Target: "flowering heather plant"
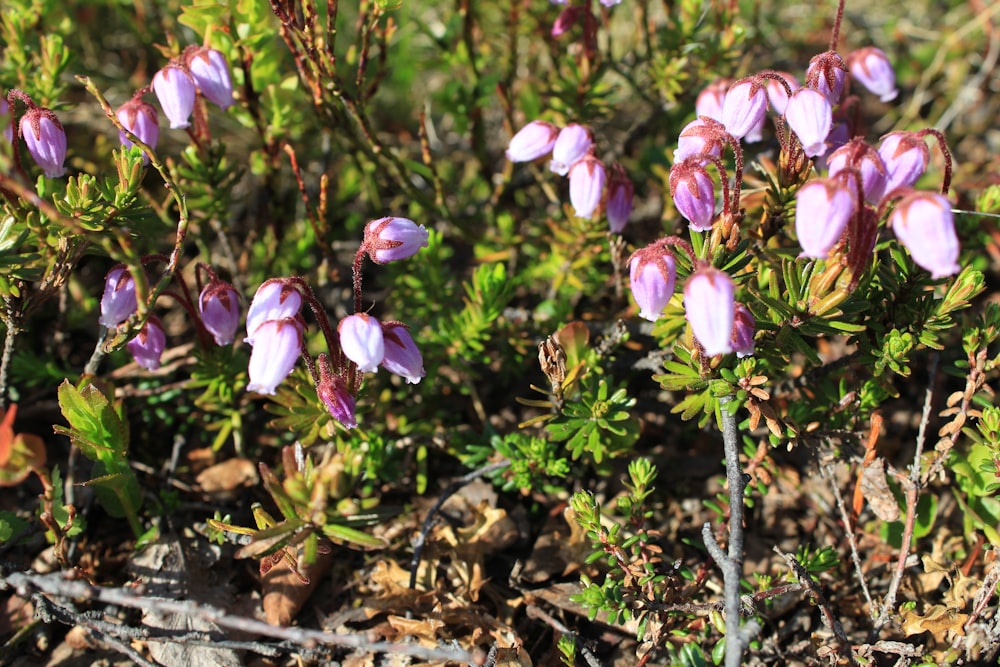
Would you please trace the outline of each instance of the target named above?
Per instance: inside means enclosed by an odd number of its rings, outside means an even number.
[[[995,664],[1000,653],[996,553],[1000,546],[1000,356],[1000,233],[991,61],[992,17],[979,6],[923,0],[896,4],[585,1],[308,3],[297,0],[210,3],[12,2],[3,7],[0,125],[0,539],[7,648],[38,661],[239,664],[256,661],[379,664],[390,654],[404,664],[724,665],[761,664]],[[156,584],[153,574],[186,584],[187,594]]]

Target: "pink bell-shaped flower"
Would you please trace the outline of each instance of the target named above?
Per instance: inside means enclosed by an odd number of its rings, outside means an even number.
[[[399,217],[386,217],[381,219],[372,221],[367,224],[364,231],[364,238],[362,246],[374,262],[382,264],[409,258],[428,245],[429,234],[423,225],[417,225],[414,221]]]
[[[889,59],[883,51],[877,47],[869,46],[854,51],[847,56],[848,72],[869,91],[878,96],[882,102],[888,102],[896,98],[898,94],[895,75]]]
[[[958,273],[959,242],[955,230],[950,203],[942,194],[914,190],[900,200],[891,214],[889,221],[895,235],[907,249],[916,264],[930,272],[933,278],[942,278]]]
[[[185,63],[197,87],[205,98],[224,110],[233,104],[233,87],[229,67],[225,57],[220,51],[206,47],[195,47],[186,48],[184,55]]]
[[[303,339],[303,326],[299,318],[272,319],[263,323],[256,330],[248,368],[249,382],[246,390],[263,394],[274,395],[277,386],[293,371],[296,362],[302,351]]]
[[[819,92],[811,88],[800,88],[789,98],[785,111],[785,118],[788,125],[797,136],[806,155],[810,157],[816,157],[824,154],[826,147],[825,141],[832,127],[832,108],[827,98]]]
[[[341,348],[346,357],[357,365],[361,372],[374,372],[385,357],[385,346],[382,326],[377,319],[364,313],[358,313],[345,318],[337,325]]]
[[[769,78],[766,84],[766,90],[770,106],[773,111],[780,115],[784,115],[789,97],[789,93],[779,81]],[[779,76],[788,84],[792,94],[800,87],[798,80],[791,74],[787,72],[774,72]]]
[[[356,405],[355,397],[351,394],[343,378],[333,373],[328,358],[326,354],[320,354],[317,360],[319,379],[316,389],[318,396],[325,406],[329,413],[345,427],[349,429],[358,426],[355,413]]]
[[[19,127],[20,134],[24,139],[29,153],[48,178],[58,178],[66,173],[64,166],[67,150],[67,137],[62,125],[51,110],[31,105],[21,117]]]
[[[687,124],[682,130],[678,140],[678,146],[674,153],[674,161],[677,163],[695,155],[704,154],[714,157],[719,157],[723,151],[725,129],[720,122],[711,120],[707,121],[699,118]]]
[[[831,106],[835,105],[839,102],[843,92],[847,70],[846,65],[842,57],[834,51],[827,51],[812,58],[807,69],[806,78],[806,84],[824,95]]]
[[[137,335],[127,343],[126,347],[138,365],[150,371],[155,371],[160,367],[161,357],[166,345],[166,337],[160,320],[155,316],[150,316]]]
[[[830,178],[813,178],[801,187],[796,194],[796,211],[795,224],[796,232],[802,251],[800,256],[824,260],[842,235],[856,208],[856,197],[854,189],[846,186],[842,180]]]
[[[834,177],[848,168],[855,169],[860,172],[864,199],[873,204],[878,203],[886,192],[886,186],[887,168],[877,150],[859,137],[850,141],[827,156],[827,166],[830,177]],[[846,172],[843,176],[853,183],[855,179]]]
[[[128,319],[137,310],[137,300],[134,281],[128,270],[123,266],[119,265],[111,269],[106,276],[105,286],[101,302],[99,323],[112,330]]]
[[[684,288],[684,297],[685,317],[691,326],[695,337],[708,357],[732,352],[732,334],[735,322],[735,285],[726,273],[711,267],[704,267],[694,272],[688,279]]]
[[[145,102],[139,97],[134,97],[120,106],[116,113],[119,122],[128,130],[151,148],[156,148],[159,136],[158,115],[156,109],[150,104]],[[133,143],[124,132],[119,132],[119,139],[125,149],[132,148]],[[143,164],[149,164],[149,156],[143,153]]]
[[[885,135],[882,139],[878,151],[886,167],[887,172],[885,193],[890,193],[897,188],[914,186],[926,169],[929,161],[929,152],[922,136],[914,132],[895,132]]]
[[[751,77],[737,82],[727,91],[723,106],[721,121],[729,134],[738,139],[742,139],[764,120],[767,109],[767,94],[760,80]]]
[[[695,102],[695,111],[696,117],[701,117],[705,116],[717,121],[722,122],[723,106],[727,91],[732,84],[732,80],[725,78],[721,78],[714,81],[700,91]]]
[[[300,311],[302,303],[302,296],[294,286],[283,279],[270,279],[260,285],[248,309],[246,325],[248,335],[244,341],[254,346],[257,329],[266,322],[270,321],[290,319],[297,317]]]
[[[559,130],[555,125],[544,121],[536,120],[527,124],[511,138],[506,154],[507,159],[513,162],[530,162],[551,153],[556,140],[559,134]]]
[[[755,319],[749,309],[744,304],[736,302],[735,307],[734,324],[731,336],[731,344],[732,350],[736,353],[738,358],[742,358],[753,354],[755,347],[754,337],[756,332],[755,325]]]
[[[634,187],[621,165],[616,163],[612,168],[607,190],[606,214],[611,232],[617,234],[622,233],[629,220],[633,209]]]
[[[576,217],[591,219],[600,206],[606,181],[606,171],[602,162],[592,155],[587,155],[573,166],[569,173],[569,195]]]
[[[576,123],[571,123],[561,130],[553,146],[550,170],[560,175],[565,176],[575,164],[584,158],[593,146],[593,139],[589,129]]]
[[[190,125],[189,120],[194,108],[196,96],[196,86],[193,79],[187,70],[178,64],[171,63],[154,73],[152,87],[163,110],[169,121],[171,129],[181,129],[186,128]]]
[[[213,279],[203,288],[198,301],[199,310],[204,326],[215,339],[216,344],[222,346],[231,344],[235,338],[235,334],[239,324],[240,315],[239,306],[239,295],[230,283],[217,279]]]
[[[670,191],[675,207],[689,222],[690,229],[697,231],[710,231],[715,217],[715,197],[714,184],[706,169],[694,158],[690,158],[674,165],[670,171],[669,182]]]
[[[672,254],[663,245],[654,243],[635,252],[629,259],[630,273],[630,285],[633,297],[640,308],[639,316],[652,322],[657,321],[673,295],[676,281],[676,262]]]
[[[383,326],[384,354],[381,365],[390,372],[406,379],[409,384],[417,384],[426,374],[424,369],[422,356],[412,337],[406,327],[398,323],[388,323]]]

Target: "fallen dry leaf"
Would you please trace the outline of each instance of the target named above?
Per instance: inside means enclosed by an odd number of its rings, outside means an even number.
[[[210,466],[197,475],[196,481],[203,492],[224,498],[229,497],[235,491],[243,487],[253,485],[258,482],[257,468],[253,461],[245,458],[232,458]]]
[[[900,520],[900,512],[899,505],[886,479],[884,467],[884,462],[881,458],[877,458],[862,468],[861,487],[862,492],[869,505],[878,518],[888,523]]]
[[[334,557],[332,552],[318,553],[313,564],[306,564],[301,547],[297,554],[298,567],[308,579],[308,583],[304,583],[298,574],[286,563],[282,562],[272,568],[263,575],[262,580],[263,608],[266,621],[272,625],[279,626],[290,625],[306,601],[332,566]]]

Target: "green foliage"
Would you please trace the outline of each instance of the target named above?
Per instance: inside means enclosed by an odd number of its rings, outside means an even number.
[[[581,389],[577,398],[566,402],[561,414],[546,425],[546,429],[555,441],[565,442],[573,460],[580,459],[586,452],[596,465],[600,466],[606,458],[617,456],[629,450],[639,437],[639,423],[630,410],[635,404],[635,399],[628,396],[624,388],[620,388],[611,393],[611,388],[606,379],[591,375],[581,385]]]
[[[505,491],[534,489],[543,490],[548,488],[550,480],[566,478],[570,471],[570,464],[566,457],[564,448],[553,440],[520,432],[502,435],[495,434],[490,437],[488,444],[480,445],[469,445],[461,457],[464,464],[472,468],[484,466],[491,458],[501,457],[510,461],[510,466],[494,473],[493,478]]]

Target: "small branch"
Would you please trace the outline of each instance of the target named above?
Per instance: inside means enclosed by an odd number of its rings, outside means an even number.
[[[537,606],[531,605],[527,605],[526,612],[528,617],[538,619],[544,622],[558,632],[571,638],[580,649],[584,659],[589,667],[601,667],[601,663],[593,654],[589,649],[580,642],[576,634],[571,631],[556,619]]]
[[[877,610],[866,581],[863,571],[854,530],[841,493],[835,479],[830,465],[825,465],[820,468],[822,476],[828,481],[835,496],[836,501],[850,546],[852,559],[856,575],[860,584],[869,607],[869,614],[874,622],[877,617]]]

